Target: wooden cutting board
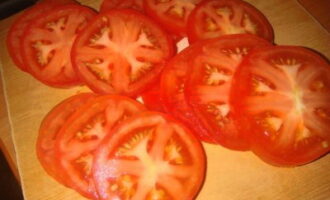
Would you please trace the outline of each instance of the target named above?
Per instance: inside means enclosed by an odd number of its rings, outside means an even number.
[[[207,174],[204,186],[196,200],[325,200],[330,199],[330,156],[328,155],[310,164],[301,167],[291,168],[278,168],[265,164],[250,152],[241,152],[231,151],[216,145],[204,144],[207,156]],[[14,143],[17,154],[17,162],[21,178],[24,195],[26,200],[81,200],[85,199],[75,192],[57,183],[44,172],[36,158],[35,147],[38,129],[41,121],[48,111],[63,99],[81,91],[88,91],[88,88],[80,87],[69,89],[54,89],[41,84],[25,73],[16,68],[9,57],[5,45],[5,38],[8,29],[14,18],[12,17],[0,22],[0,57],[5,96],[8,103],[9,119]],[[298,45],[311,48],[330,58],[330,34],[324,29],[294,0],[249,0],[249,2],[257,7],[267,16],[274,28],[277,44]],[[82,0],[79,2],[97,9],[101,1]],[[0,109],[4,109],[3,104]]]

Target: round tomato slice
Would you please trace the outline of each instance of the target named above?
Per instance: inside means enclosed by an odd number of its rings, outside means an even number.
[[[248,133],[250,138],[252,151],[262,159],[270,164],[284,166],[294,166],[308,163],[326,154],[330,151],[330,68],[329,63],[317,54],[307,49],[301,47],[283,46],[277,46],[258,49],[252,52],[246,58],[239,69],[235,77],[232,91],[234,108],[242,119],[242,130]]]
[[[197,50],[203,46],[203,43],[197,43],[189,46],[179,53],[172,58],[167,64],[162,73],[160,84],[160,93],[162,101],[166,111],[175,117],[180,120],[193,130],[193,132],[197,138],[206,142],[215,143],[212,138],[208,132],[201,124],[198,119],[193,112],[192,108],[188,104],[185,97],[184,92],[185,84],[189,70],[195,70],[190,68],[194,67],[188,62],[193,59],[193,55]]]
[[[143,12],[143,0],[103,0],[103,1],[100,8],[100,12],[102,12],[106,11],[110,9],[119,8],[128,8],[133,9],[138,11]]]
[[[110,10],[101,14],[89,24],[88,28],[80,34],[74,44],[72,53],[74,65],[77,72],[89,87],[94,91],[100,93],[108,93],[123,94],[131,96],[137,95],[148,87],[158,76],[163,68],[165,63],[174,54],[174,45],[172,41],[162,29],[155,23],[141,13],[130,10],[121,9],[123,10]]]
[[[156,84],[141,94],[142,99],[145,106],[149,109],[153,111],[165,112],[164,105],[163,107],[163,102],[162,98],[160,94],[160,86],[158,81]]]
[[[185,93],[187,101],[202,124],[208,131],[213,139],[218,143],[225,147],[236,150],[249,150],[249,144],[245,137],[244,132],[240,132],[237,128],[238,125],[235,118],[230,101],[230,92],[234,73],[241,62],[251,49],[258,47],[271,45],[268,41],[252,35],[246,34],[241,35],[228,35],[206,41],[200,50],[195,52],[192,56],[191,64],[194,68],[190,68],[187,73],[188,77],[185,87]]]
[[[43,12],[47,12],[53,8],[60,5],[69,3],[73,3],[73,1],[71,0],[45,0],[38,3],[25,11],[17,18],[11,26],[7,36],[6,43],[9,54],[16,66],[20,68],[22,70],[27,72],[27,68],[23,61],[22,54],[21,56],[20,50],[22,47],[22,38],[23,38],[26,27],[36,19],[39,14],[40,16]]]
[[[98,193],[101,200],[126,199],[146,200],[153,199],[166,199],[179,200],[194,199],[202,185],[205,173],[205,155],[202,147],[198,140],[194,137],[187,128],[165,115],[153,112],[146,112],[139,115],[134,116],[115,128],[104,140],[95,153],[95,160],[93,164],[93,175]]]
[[[245,33],[254,34],[264,38],[272,42],[274,38],[273,33],[272,27],[265,16],[256,8],[244,1],[238,0],[209,0],[201,3],[196,7],[189,17],[187,26],[189,42],[192,43],[198,40],[206,39],[211,38],[215,38],[223,35],[232,34],[240,34]]]
[[[60,131],[55,146],[56,155],[57,157],[59,166],[62,170],[67,181],[68,186],[76,190],[87,198],[97,199],[94,183],[92,179],[91,168],[94,157],[93,153],[107,133],[116,125],[122,123],[126,119],[136,114],[145,110],[143,105],[133,100],[126,97],[107,95],[98,97],[87,103],[71,116],[65,123]]]
[[[86,25],[89,20],[97,14],[90,8],[78,5],[66,5],[57,7],[48,12],[42,14],[27,27],[24,33],[24,37],[22,43],[22,52],[23,60],[29,72],[37,79],[50,86],[57,87],[68,87],[80,84],[80,81],[77,76],[72,67],[70,54],[72,45],[78,33],[85,28]]]
[[[146,13],[161,24],[165,29],[171,33],[175,34],[182,37],[186,36],[186,26],[188,17],[197,4],[203,0],[144,0],[144,8]]]
[[[57,164],[57,161],[55,157],[55,142],[57,138],[60,129],[74,112],[87,102],[95,97],[97,95],[90,93],[82,93],[71,97],[65,100],[52,109],[43,120],[40,127],[36,147],[37,156],[41,164],[47,173],[60,183],[66,184],[61,175],[62,173]]]

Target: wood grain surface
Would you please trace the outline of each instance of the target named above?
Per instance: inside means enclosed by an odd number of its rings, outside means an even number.
[[[13,139],[11,134],[10,125],[7,107],[6,97],[4,92],[5,92],[3,85],[2,79],[0,79],[0,149],[3,153],[9,165],[17,180],[19,180],[19,175],[17,167],[16,158],[16,154],[13,142]],[[0,77],[2,77],[1,66],[1,61],[0,64]]]
[[[298,0],[298,1],[317,21],[317,23],[320,23],[330,34],[330,1],[328,0]]]
[[[279,168],[265,164],[250,152],[238,152],[228,150],[219,146],[204,144],[207,156],[207,174],[204,186],[196,200],[328,200],[330,196],[330,156],[328,155],[310,164],[294,168]],[[89,90],[83,86],[70,89],[57,89],[48,87],[40,83],[29,75],[17,69],[10,59],[5,46],[5,38],[7,31],[15,16],[0,22],[0,59],[2,67],[2,75],[11,125],[12,134],[17,154],[17,162],[21,178],[24,195],[26,200],[81,200],[85,199],[75,192],[59,184],[46,174],[36,158],[35,147],[38,130],[41,121],[50,109],[62,100],[78,92]],[[330,58],[330,34],[318,23],[300,6],[296,0],[249,0],[249,2],[261,10],[267,17],[275,29],[275,39],[277,44],[294,45],[304,46],[316,50],[326,57]],[[81,0],[81,3],[98,9],[101,1]],[[6,108],[1,107],[1,111]]]

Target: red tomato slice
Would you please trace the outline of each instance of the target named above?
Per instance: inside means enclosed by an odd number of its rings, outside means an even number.
[[[240,132],[237,128],[238,125],[235,118],[230,101],[230,93],[233,76],[238,66],[251,49],[258,47],[271,45],[269,42],[253,35],[245,34],[239,35],[228,35],[206,41],[199,51],[196,51],[190,64],[195,67],[187,71],[188,77],[185,87],[185,93],[187,101],[202,124],[208,131],[216,142],[228,148],[236,150],[249,150],[249,145],[245,137],[244,132]]]
[[[43,167],[47,173],[59,182],[65,185],[65,181],[61,175],[62,173],[57,164],[57,161],[55,157],[55,140],[57,139],[58,133],[61,128],[68,118],[78,109],[87,102],[95,97],[97,95],[90,93],[83,93],[71,97],[65,100],[52,109],[43,120],[40,127],[36,147],[37,155],[40,162]]]
[[[77,35],[86,25],[89,20],[97,14],[93,10],[83,6],[77,5],[67,5],[65,6],[61,6],[54,9],[41,15],[30,24],[25,30],[22,45],[22,52],[23,60],[25,63],[29,72],[37,79],[50,86],[57,87],[68,87],[79,84],[81,83],[77,76],[72,67],[70,54],[72,45]]]
[[[27,72],[27,68],[23,61],[22,54],[21,56],[20,50],[22,47],[22,38],[23,38],[26,27],[36,19],[38,15],[40,15],[45,12],[47,12],[53,8],[60,5],[69,3],[73,3],[75,1],[69,0],[57,0],[59,1],[51,0],[44,0],[23,12],[14,22],[11,26],[7,36],[6,43],[9,54],[16,66],[20,68],[22,70]]]
[[[234,108],[242,119],[242,130],[248,133],[251,140],[251,148],[259,157],[270,164],[284,166],[292,166],[306,164],[326,154],[330,151],[330,67],[329,63],[317,54],[307,49],[299,47],[281,46],[276,46],[253,51],[242,64],[237,73],[234,79],[235,80],[232,92]]]
[[[143,12],[143,0],[103,0],[103,1],[100,8],[100,12],[102,12],[106,11],[110,9],[119,8],[127,8],[134,9],[138,11]]]
[[[172,41],[162,29],[155,23],[141,13],[126,9],[128,10],[110,10],[101,14],[93,21],[89,25],[87,29],[79,35],[73,46],[72,57],[76,71],[90,88],[94,91],[100,93],[110,93],[123,94],[131,96],[137,95],[148,87],[158,76],[163,68],[165,63],[174,54],[174,45]]]
[[[149,89],[141,94],[142,99],[145,106],[149,109],[153,111],[165,112],[165,107],[164,109],[163,101],[160,94],[160,86],[158,81],[157,83]]]
[[[56,143],[55,149],[57,158],[60,166],[67,180],[67,185],[76,190],[87,198],[97,199],[94,183],[92,179],[91,170],[93,159],[93,153],[107,133],[116,125],[122,123],[125,119],[145,110],[143,105],[131,99],[125,97],[108,95],[96,98],[86,104],[71,116],[63,126],[59,133]]]
[[[256,8],[244,1],[238,0],[209,0],[203,2],[196,7],[189,17],[187,26],[189,42],[192,43],[198,40],[204,39],[215,38],[223,35],[232,34],[237,34],[248,33],[257,35],[266,39],[272,42],[274,38],[273,33],[272,27],[265,16]]]
[[[165,29],[171,33],[175,34],[182,37],[186,36],[186,27],[187,21],[191,11],[196,7],[194,6],[203,0],[144,0],[144,8],[146,13],[161,24]]]
[[[197,138],[206,142],[215,143],[212,138],[208,132],[201,124],[198,119],[193,112],[192,108],[188,104],[185,97],[184,92],[185,84],[188,73],[193,66],[188,62],[193,59],[193,55],[204,43],[195,43],[197,44],[191,45],[179,53],[170,60],[162,73],[160,84],[160,93],[162,101],[166,111],[171,114],[175,117],[180,120],[193,130],[193,132]]]
[[[158,113],[150,112],[146,112],[139,115],[134,116],[115,128],[104,140],[98,149],[95,154],[95,161],[93,165],[93,174],[100,200],[129,199],[143,200],[160,199],[183,200],[194,199],[202,185],[205,173],[205,155],[202,147],[198,140],[191,134],[189,130],[177,122],[165,115]]]

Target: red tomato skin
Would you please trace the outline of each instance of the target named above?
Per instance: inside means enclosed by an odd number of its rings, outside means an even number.
[[[199,86],[209,86],[206,84],[200,82],[205,73],[201,63],[195,62],[199,55],[208,56],[207,49],[235,49],[235,47],[244,47],[249,49],[248,51],[262,47],[272,45],[267,41],[254,35],[246,34],[238,34],[234,35],[226,35],[216,38],[199,41],[199,42],[204,44],[192,54],[191,57],[196,58],[190,60],[190,66],[195,66],[195,69],[190,68],[187,72],[188,76],[185,85],[184,92],[187,103],[190,107],[202,126],[206,129],[212,139],[216,143],[232,150],[243,151],[250,150],[250,146],[249,141],[245,133],[238,128],[241,124],[230,102],[232,100],[228,100],[228,105],[230,110],[228,120],[222,128],[215,124],[214,117],[212,119],[209,113],[205,111],[205,102],[202,101],[203,98],[196,92]],[[221,96],[230,96],[231,90],[230,88],[228,94],[224,94]],[[230,70],[234,70],[232,73],[235,73],[236,68]],[[245,54],[242,59],[244,61]],[[226,66],[225,62],[223,65]],[[208,91],[212,93],[213,91]]]
[[[101,200],[112,200],[112,198],[108,196],[109,194],[102,193],[100,188],[102,187],[101,179],[103,178],[100,173],[96,172],[102,168],[98,163],[102,163],[102,154],[109,151],[106,150],[114,146],[119,146],[118,144],[124,139],[123,134],[118,132],[126,126],[139,120],[145,118],[150,118],[149,122],[152,121],[153,116],[161,117],[166,120],[166,123],[176,124],[186,132],[187,141],[189,141],[191,148],[197,154],[193,156],[198,162],[198,172],[192,174],[198,174],[198,178],[194,179],[194,185],[190,187],[191,191],[189,191],[189,194],[185,194],[186,196],[184,199],[194,200],[198,194],[203,186],[205,180],[206,166],[206,155],[203,146],[199,140],[190,132],[192,131],[179,121],[171,116],[163,113],[151,111],[146,111],[132,117],[128,119],[123,123],[115,127],[104,139],[95,153],[96,157],[92,168],[95,182],[97,183],[97,189],[100,199]],[[114,145],[108,145],[112,143]],[[188,187],[189,185],[185,186]]]
[[[26,47],[21,48],[21,52],[23,60],[26,64],[27,69],[32,76],[36,79],[45,84],[51,87],[62,88],[68,88],[79,85],[83,84],[82,82],[76,74],[73,74],[74,77],[65,78],[60,75],[50,78],[52,79],[42,77],[38,64],[37,60],[31,60],[31,52],[29,48],[29,42],[26,36],[23,40],[23,45]],[[43,19],[51,16],[51,14],[56,15],[58,12],[68,10],[78,10],[85,14],[88,19],[92,18],[96,15],[95,11],[87,7],[76,4],[69,4],[55,7],[48,12],[38,16],[38,19],[42,20]],[[37,26],[43,24],[39,23],[39,24],[35,23],[31,23],[24,31],[24,36],[33,34],[31,29]],[[67,54],[69,62],[71,60],[71,56]]]
[[[67,4],[75,2],[71,0],[62,0],[58,1],[52,0],[45,0],[38,3],[26,10],[20,15],[17,17],[13,23],[10,28],[6,39],[6,43],[8,52],[14,63],[19,69],[25,72],[29,72],[27,69],[26,65],[24,64],[22,56],[20,52],[22,39],[24,35],[24,32],[27,26],[35,19],[44,12],[46,12],[57,6],[59,6],[63,4]]]
[[[253,116],[247,112],[243,102],[247,99],[252,90],[246,86],[251,80],[251,72],[248,70],[251,68],[253,61],[261,58],[268,61],[270,58],[283,57],[299,59],[307,65],[312,64],[316,67],[323,68],[328,78],[326,86],[330,89],[330,66],[328,61],[317,52],[303,47],[293,46],[286,46],[282,45],[280,46],[265,47],[258,49],[252,50],[240,66],[235,75],[235,80],[233,84],[233,88],[231,95],[236,113],[241,125],[239,126],[240,130],[246,132],[251,146],[251,151],[263,161],[271,165],[279,167],[294,167],[308,164],[326,155],[330,152],[330,147],[328,146],[324,147],[318,143],[318,139],[313,138],[303,146],[298,147],[294,147],[296,141],[291,141],[290,144],[283,147],[273,141],[267,131],[257,123]],[[324,139],[329,145],[330,141],[330,135],[328,134]]]
[[[197,7],[193,10],[188,19],[187,26],[187,32],[189,43],[191,44],[199,40],[207,39],[211,39],[208,37],[203,37],[205,36],[199,34],[197,30],[198,29],[203,26],[197,21],[200,20],[197,16],[198,11],[207,5],[212,3],[217,4],[217,3],[221,5],[229,3],[229,4],[239,6],[247,9],[251,11],[253,11],[252,15],[257,18],[262,22],[262,26],[263,30],[262,35],[257,36],[262,37],[267,40],[271,42],[275,41],[274,40],[274,32],[272,27],[267,18],[255,7],[247,2],[239,0],[205,0],[203,1],[197,5]],[[214,36],[214,37],[218,37],[222,35],[216,35],[218,36]],[[241,34],[243,33],[238,33]]]
[[[130,98],[124,96],[114,95],[100,95],[98,96],[82,106],[67,120],[60,130],[58,134],[55,145],[55,156],[57,160],[57,164],[62,171],[62,176],[66,181],[66,186],[72,188],[85,197],[91,199],[99,199],[98,195],[96,192],[93,180],[88,175],[84,174],[87,177],[81,177],[80,171],[75,168],[77,174],[70,174],[70,173],[74,167],[71,160],[69,163],[68,157],[67,159],[64,154],[67,147],[70,143],[75,140],[75,134],[70,130],[79,128],[82,130],[81,124],[77,124],[82,120],[85,121],[87,115],[91,114],[100,113],[100,110],[105,113],[109,105],[109,102],[116,103],[123,101],[128,102],[133,108],[141,112],[147,109],[140,103]],[[85,154],[91,152],[92,157],[94,155],[93,151],[97,150],[98,144],[94,144],[93,148],[89,145],[85,145],[85,149],[80,148],[78,152]],[[82,182],[88,183],[88,186],[83,188],[80,184],[78,185],[74,180],[78,179]],[[104,139],[99,137],[96,141],[98,143]],[[114,105],[112,104],[111,109],[119,108]],[[112,126],[106,128],[110,130],[113,128]],[[117,123],[118,121],[113,126],[120,124],[121,122]],[[120,113],[115,113],[116,116]],[[92,117],[87,119],[93,119]],[[90,152],[85,151],[90,150]],[[77,142],[84,143],[79,141]]]
[[[86,103],[92,99],[96,97],[96,94],[90,93],[82,93],[70,97],[61,102],[52,109],[44,118],[40,126],[36,146],[36,151],[38,159],[40,163],[46,172],[57,181],[62,184],[67,185],[66,180],[62,176],[62,172],[57,164],[55,157],[55,142],[59,131],[67,119],[78,109]],[[50,145],[45,148],[44,146],[45,144]]]
[[[165,40],[161,42],[163,42],[166,47],[166,52],[164,61],[158,64],[148,77],[144,77],[141,84],[136,84],[132,86],[125,91],[117,91],[113,88],[109,87],[109,85],[99,83],[100,81],[96,78],[91,80],[83,74],[81,67],[77,58],[78,56],[76,52],[79,49],[83,42],[82,41],[87,37],[87,34],[79,34],[73,45],[73,48],[71,56],[71,60],[73,60],[73,65],[74,69],[79,77],[93,92],[105,95],[105,94],[122,95],[131,97],[135,97],[139,95],[149,87],[152,83],[156,82],[158,77],[165,65],[168,60],[175,54],[177,50],[173,41],[172,37],[165,32],[158,24],[149,18],[137,11],[129,9],[112,9],[105,12],[101,13],[96,17],[90,21],[89,25],[94,26],[104,17],[115,15],[121,15],[123,14],[130,17],[145,20],[155,28],[159,29],[162,33],[161,37]],[[85,32],[89,31],[85,29]]]

